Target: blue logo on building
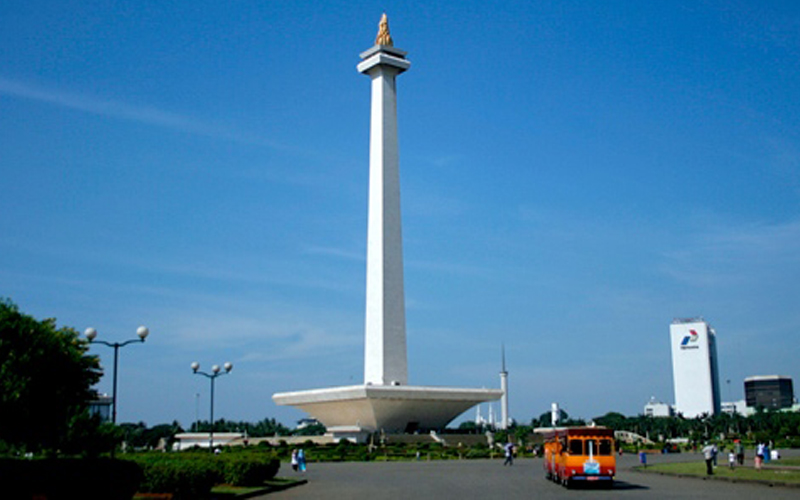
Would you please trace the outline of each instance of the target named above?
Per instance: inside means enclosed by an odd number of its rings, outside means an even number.
[[[690,334],[684,337],[682,340],[680,345],[683,347],[688,345],[691,341],[693,343],[698,341],[699,335],[695,330],[690,330]]]

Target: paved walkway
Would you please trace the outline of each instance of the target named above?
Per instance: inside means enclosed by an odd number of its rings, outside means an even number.
[[[544,479],[541,459],[518,459],[513,467],[504,467],[501,460],[482,460],[376,463],[312,463],[303,477],[309,480],[308,484],[259,498],[264,500],[305,499],[341,499],[362,498],[370,500],[387,500],[411,498],[428,499],[486,500],[495,498],[512,499],[547,499],[578,498],[590,495],[594,498],[631,498],[697,499],[718,498],[728,500],[762,498],[777,500],[800,498],[800,489],[786,488],[688,478],[678,478],[653,474],[644,474],[630,470],[639,463],[634,455],[626,455],[619,459],[617,481],[613,490],[568,490]],[[703,459],[699,454],[649,455],[649,464]],[[285,476],[301,476],[284,465],[279,474]]]

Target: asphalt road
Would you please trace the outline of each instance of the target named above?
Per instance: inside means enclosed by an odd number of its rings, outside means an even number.
[[[379,463],[311,463],[305,474],[295,473],[284,464],[278,475],[289,477],[303,477],[309,480],[307,484],[258,498],[264,500],[305,499],[348,499],[361,498],[371,500],[418,498],[469,500],[474,499],[552,499],[594,497],[599,498],[628,498],[701,499],[718,498],[726,500],[764,498],[775,500],[800,498],[800,488],[788,488],[687,478],[680,478],[635,472],[630,468],[638,464],[635,456],[627,455],[619,459],[617,480],[613,490],[566,489],[543,478],[542,459],[518,459],[513,467],[503,467],[502,460],[434,461]],[[679,454],[650,456],[650,463],[694,460],[703,461],[700,455]]]

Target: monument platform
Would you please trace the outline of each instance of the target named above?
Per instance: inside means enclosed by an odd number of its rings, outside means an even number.
[[[361,434],[368,434],[378,431],[396,433],[435,430],[442,429],[457,416],[477,404],[500,399],[503,391],[496,389],[475,389],[421,386],[356,385],[273,394],[275,404],[291,406],[305,411],[325,425],[331,434],[349,438]]]

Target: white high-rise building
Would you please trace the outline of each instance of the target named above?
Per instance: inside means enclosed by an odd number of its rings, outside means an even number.
[[[687,418],[693,418],[705,414],[713,415],[720,412],[721,406],[715,331],[700,317],[690,319],[675,319],[670,326],[670,339],[672,351],[672,362],[676,412]]]

